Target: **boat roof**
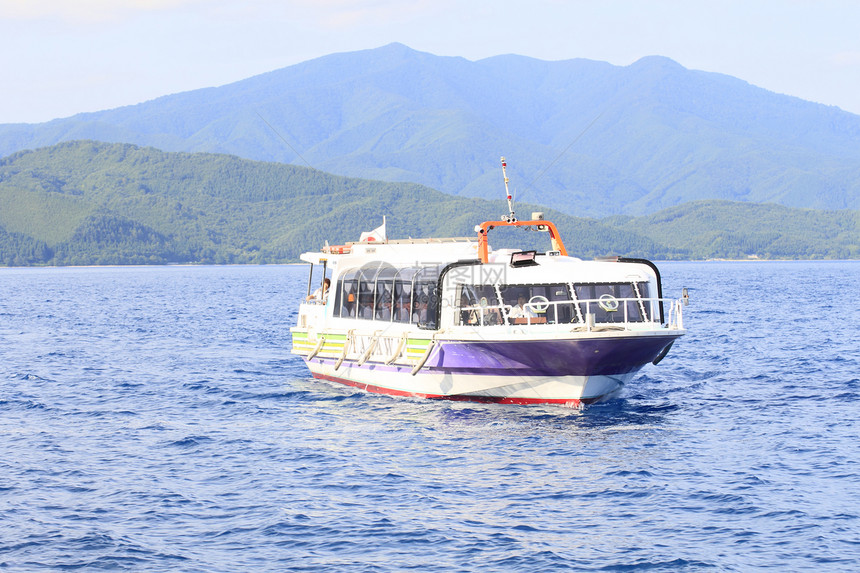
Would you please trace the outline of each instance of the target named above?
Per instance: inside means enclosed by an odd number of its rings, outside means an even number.
[[[350,266],[359,265],[372,260],[383,260],[392,264],[417,264],[446,263],[462,259],[478,259],[478,242],[476,238],[468,237],[455,237],[453,238],[427,238],[378,241],[349,242],[344,245],[328,246],[319,251],[303,253],[300,257],[303,261],[315,264],[327,263],[331,265],[345,260],[349,261]]]
[[[434,266],[461,261],[474,261],[493,266],[504,265],[506,277],[514,282],[555,281],[558,277],[587,272],[595,282],[617,280],[620,276],[632,280],[646,280],[651,273],[643,264],[641,268],[621,267],[613,260],[584,261],[568,255],[557,229],[551,222],[542,219],[525,221],[512,220],[488,221],[476,226],[477,237],[421,238],[412,238],[393,240],[371,238],[342,245],[326,245],[320,252],[309,252],[301,254],[301,260],[315,264],[325,263],[341,272],[378,262],[397,267]],[[532,252],[519,249],[504,248],[496,250],[489,247],[488,232],[497,227],[524,227],[549,233],[553,250],[535,254],[540,256],[540,262],[522,265],[514,263],[514,254]],[[486,273],[492,274],[492,269],[487,268]]]

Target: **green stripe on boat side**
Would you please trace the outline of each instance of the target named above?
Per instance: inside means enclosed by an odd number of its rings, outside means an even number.
[[[405,351],[406,356],[410,358],[415,357],[419,357],[425,353],[430,343],[430,339],[408,339]]]
[[[342,342],[346,340],[346,334],[335,334],[317,333],[317,337],[325,336],[327,342],[330,341],[337,341]]]
[[[333,334],[317,333],[315,339],[309,339],[307,331],[298,331],[292,333],[292,350],[297,352],[306,354],[314,350],[322,337],[326,340],[318,352],[328,354],[333,353],[338,354],[342,353],[344,346],[347,342],[347,334]],[[403,352],[407,358],[419,357],[425,353],[431,341],[430,339],[407,338],[407,342]],[[370,336],[361,334],[360,336]]]
[[[345,334],[337,334],[317,333],[316,336],[317,341],[320,338],[325,337],[327,341],[338,341],[343,342],[347,338]],[[293,338],[297,338],[308,339],[308,331],[297,331],[292,333]]]
[[[325,337],[327,342],[342,342],[346,341],[347,337],[345,334],[328,334],[323,332],[323,333],[316,333],[316,339]],[[421,346],[425,347],[430,343],[430,339],[407,338],[407,346]],[[297,331],[292,333],[291,332],[293,338],[306,339],[308,338],[308,331]],[[372,336],[370,333],[357,335],[368,337]],[[400,338],[397,336],[392,336],[389,338]]]

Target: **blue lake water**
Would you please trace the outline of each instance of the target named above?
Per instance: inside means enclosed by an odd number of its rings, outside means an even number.
[[[860,304],[860,262],[662,263],[666,296],[678,296],[683,285],[690,288],[686,335],[659,366],[647,366],[618,399],[579,411],[553,407],[491,405],[392,398],[311,379],[300,359],[289,354],[289,331],[306,284],[306,268],[294,266],[0,269],[0,568],[10,571],[69,570],[186,571],[744,571],[768,568],[777,571],[860,570]]]

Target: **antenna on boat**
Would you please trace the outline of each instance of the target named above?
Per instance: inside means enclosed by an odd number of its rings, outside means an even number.
[[[509,190],[509,180],[506,173],[506,162],[505,157],[501,157],[502,168],[504,179],[506,195],[509,211],[509,215],[502,215],[501,220],[512,223],[517,222],[513,208],[512,203],[512,196]]]

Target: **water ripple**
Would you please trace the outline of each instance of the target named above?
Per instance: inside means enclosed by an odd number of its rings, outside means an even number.
[[[860,309],[828,308],[826,292],[853,292],[860,279],[860,263],[670,263],[662,267],[667,294],[695,285],[686,320],[691,331],[657,367],[647,367],[617,399],[580,410],[391,398],[312,379],[300,360],[289,354],[289,329],[307,280],[301,267],[184,267],[73,269],[8,269],[0,273],[0,448],[0,566],[6,570],[233,571],[746,571],[767,568],[792,571],[857,570],[860,539],[860,463],[856,454]],[[788,307],[804,311],[779,321]]]

